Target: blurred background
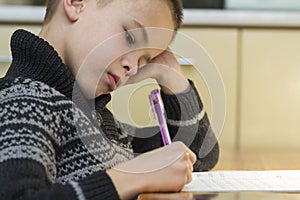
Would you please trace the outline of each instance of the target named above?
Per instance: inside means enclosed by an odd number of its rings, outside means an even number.
[[[190,8],[213,9],[251,9],[278,10],[299,10],[300,6],[300,2],[297,0],[182,0],[185,8]],[[45,5],[46,0],[0,0],[0,5],[27,5],[40,6]]]
[[[7,5],[33,5],[38,6],[45,5],[46,0],[0,0],[0,4]]]
[[[218,134],[222,148],[231,149],[300,149],[300,25],[300,0],[183,0],[185,9],[185,18],[181,32],[203,47],[216,65],[223,80],[227,99],[226,106],[226,117],[223,129]],[[44,0],[0,0],[0,76],[4,75],[10,62],[9,39],[14,30],[22,28],[38,33],[41,27],[44,11]],[[150,83],[133,91],[129,100],[131,121],[140,126],[148,125],[150,120],[147,94],[150,89],[157,86]],[[188,77],[193,79],[202,97],[205,106],[210,118],[212,117],[213,107],[208,89],[204,79],[195,69],[192,63],[181,63],[184,71]],[[187,48],[187,51],[194,51],[175,40],[177,48]],[[206,66],[208,57],[203,56],[201,65]],[[116,95],[125,95],[126,91],[119,90]],[[114,110],[121,116],[126,112]]]

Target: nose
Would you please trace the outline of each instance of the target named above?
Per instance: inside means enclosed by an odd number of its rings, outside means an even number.
[[[122,58],[121,64],[124,70],[126,76],[131,76],[136,74],[138,70],[138,56],[136,56],[132,54],[131,54],[126,55],[126,56]]]

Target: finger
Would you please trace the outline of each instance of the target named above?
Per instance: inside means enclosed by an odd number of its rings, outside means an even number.
[[[186,163],[187,167],[186,165],[187,169],[186,176],[186,183],[188,183],[192,181],[192,170],[190,169],[193,169],[192,164],[188,162]]]
[[[188,172],[192,173],[193,171],[193,164],[190,158],[190,153],[188,150],[185,154],[184,159],[185,164],[187,168]]]
[[[192,173],[190,173],[187,175],[187,179],[186,184],[190,183],[192,180]]]
[[[190,171],[193,172],[194,168],[194,163],[190,161],[189,160]]]
[[[154,58],[151,62],[152,63],[159,63],[164,64],[170,67],[171,67],[176,64],[176,65],[178,64],[179,66],[179,64],[176,58],[172,52],[164,51],[163,53]]]
[[[190,162],[189,164],[190,166],[190,170],[192,173],[194,169],[193,165],[194,164]]]
[[[136,74],[138,70],[138,67],[134,67],[130,69],[126,74],[126,76],[132,76]]]
[[[149,66],[146,66],[139,68],[137,72],[135,72],[137,73],[131,76],[130,77],[126,83],[127,84],[131,84],[139,82],[144,80],[148,78],[151,78],[151,73],[150,69],[151,70]]]
[[[192,164],[194,164],[196,162],[197,158],[194,152],[192,152],[189,148],[187,151],[189,155],[189,159],[191,160]]]

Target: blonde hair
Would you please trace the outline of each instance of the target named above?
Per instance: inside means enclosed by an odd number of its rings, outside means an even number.
[[[172,13],[175,26],[175,30],[179,29],[182,23],[183,17],[183,11],[182,0],[161,0],[163,1],[167,1]],[[54,15],[59,3],[62,0],[47,0],[46,7],[46,14],[44,18],[44,24],[46,24],[50,22],[53,16]],[[99,5],[104,6],[109,3],[113,1],[114,0],[96,0]],[[156,0],[152,0],[154,1]]]

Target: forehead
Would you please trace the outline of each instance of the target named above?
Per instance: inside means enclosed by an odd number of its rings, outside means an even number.
[[[109,26],[113,26],[118,25],[126,27],[126,29],[131,29],[131,33],[137,36],[147,35],[148,41],[146,48],[166,49],[171,42],[174,36],[174,22],[169,4],[164,0],[114,0],[102,8],[102,14],[111,22]]]
[[[169,4],[166,0],[114,0],[109,3],[115,12],[115,13],[120,12],[125,16],[123,17],[132,17],[137,19],[142,22],[143,25],[147,27],[156,27],[165,28],[173,30],[175,29],[175,23],[173,19],[173,15]]]

